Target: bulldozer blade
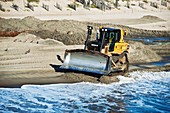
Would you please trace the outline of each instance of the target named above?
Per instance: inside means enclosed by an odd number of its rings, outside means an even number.
[[[98,74],[106,75],[110,73],[111,71],[111,64],[110,57],[104,54],[97,52],[91,51],[80,49],[76,49],[74,50],[66,50],[65,53],[64,61],[63,65],[60,66],[60,68],[65,69],[74,70],[84,72],[88,72]]]

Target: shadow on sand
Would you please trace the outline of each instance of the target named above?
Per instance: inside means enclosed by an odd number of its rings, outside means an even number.
[[[67,72],[67,70],[61,69],[60,66],[62,65],[49,64],[55,71],[56,72]]]
[[[84,72],[76,70],[62,69],[59,67],[62,65],[49,64],[55,71],[56,72],[70,73],[82,74],[95,77],[100,78],[102,75],[92,73]]]

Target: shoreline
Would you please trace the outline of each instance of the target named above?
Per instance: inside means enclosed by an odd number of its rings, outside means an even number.
[[[27,73],[30,73],[28,72],[22,72],[20,73],[22,74],[16,74],[14,78],[12,77],[13,75],[4,75],[5,79],[4,77],[3,80],[1,76],[0,81],[0,87],[3,88],[19,88],[23,85],[29,84],[36,85],[56,84],[58,84],[63,83],[61,84],[68,83],[76,83],[83,82],[100,83],[109,84],[114,82],[118,82],[117,75],[122,75],[122,73],[112,73],[112,76],[104,76],[100,77],[103,79],[100,79],[97,77],[91,75],[80,73],[81,72],[76,73],[71,72],[67,72],[57,75],[54,74],[58,72],[51,72],[51,75],[49,76],[43,77],[40,75],[42,77],[38,77],[38,75],[36,75],[36,71],[35,70],[35,74],[33,70],[32,69],[31,73],[34,73],[35,77],[26,77]],[[148,72],[150,71],[155,72],[166,71],[170,71],[170,65],[162,66],[157,66],[144,68],[140,68],[140,64],[138,68],[130,69],[128,73],[130,73],[136,71]],[[128,74],[125,75],[128,76]],[[41,70],[36,70],[39,71]],[[42,72],[43,74],[43,69]],[[19,72],[17,71],[19,73],[21,72]],[[8,73],[10,74],[10,72]],[[1,73],[2,75],[2,72]],[[52,75],[54,76],[51,76]]]

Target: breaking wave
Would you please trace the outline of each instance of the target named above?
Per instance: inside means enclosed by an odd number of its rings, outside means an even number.
[[[72,84],[62,84],[40,85],[25,85],[20,88],[0,88],[0,112],[4,113],[9,112],[20,112],[29,113],[33,112],[40,113],[44,113],[48,112],[53,113],[81,112],[90,112],[94,113],[113,112],[139,113],[152,112],[169,112],[170,110],[170,79],[170,72],[136,72],[138,71],[130,73],[128,77],[118,76],[120,82],[114,83],[108,85],[104,84],[100,84],[88,83],[84,82]]]

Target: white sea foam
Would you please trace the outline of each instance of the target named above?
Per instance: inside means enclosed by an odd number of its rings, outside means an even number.
[[[130,79],[131,78],[134,78],[136,80],[158,80],[168,78],[170,78],[170,72],[144,72],[136,71],[129,74]]]
[[[7,88],[0,88],[0,101],[1,99],[0,108],[0,112],[12,111],[15,112],[56,112],[60,113],[67,112],[94,112],[94,113],[114,111],[115,112],[123,111],[134,112],[140,112],[141,109],[145,109],[151,112],[165,112],[170,109],[168,105],[169,101],[168,101],[170,89],[169,87],[170,79],[170,72],[131,72],[128,77],[118,76],[120,82],[109,84],[110,85],[84,82],[71,84],[62,84],[40,85],[25,85],[20,88],[13,89]],[[161,105],[163,109],[159,109]],[[146,111],[141,111],[144,112]]]

